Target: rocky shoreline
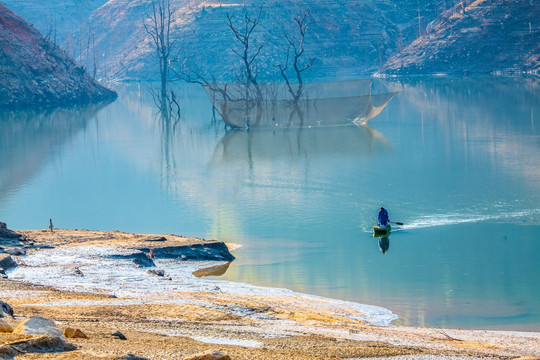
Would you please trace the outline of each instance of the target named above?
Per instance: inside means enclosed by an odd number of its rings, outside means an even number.
[[[412,328],[377,325],[377,320],[393,314],[384,309],[297,293],[283,289],[264,288],[196,277],[221,273],[234,258],[224,243],[171,235],[149,235],[81,230],[55,230],[11,231],[0,222],[0,267],[2,271],[0,282],[0,307],[0,358],[11,359],[310,359],[392,358],[397,359],[540,359],[539,333]],[[12,318],[7,306],[13,310]]]

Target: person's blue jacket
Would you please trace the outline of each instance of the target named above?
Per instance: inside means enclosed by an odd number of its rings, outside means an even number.
[[[381,208],[378,213],[378,221],[380,226],[387,226],[389,221],[389,218],[387,210],[382,207]]]

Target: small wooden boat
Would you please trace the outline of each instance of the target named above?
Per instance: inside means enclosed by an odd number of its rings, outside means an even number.
[[[373,227],[373,235],[376,236],[382,236],[389,235],[391,231],[391,226],[389,223],[386,227],[382,227],[378,225],[374,226]]]

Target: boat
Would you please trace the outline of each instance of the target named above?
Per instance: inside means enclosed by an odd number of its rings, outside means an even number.
[[[386,236],[390,234],[391,230],[391,226],[389,223],[386,227],[382,227],[378,225],[374,226],[373,227],[373,235],[376,236]]]

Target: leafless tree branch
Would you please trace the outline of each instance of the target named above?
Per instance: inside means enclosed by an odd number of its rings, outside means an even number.
[[[316,59],[315,57],[309,58],[305,64],[301,65],[301,60],[304,54],[305,50],[304,46],[305,42],[305,37],[308,30],[312,23],[309,19],[310,11],[308,9],[302,11],[294,16],[293,20],[295,25],[296,32],[296,36],[291,35],[285,31],[283,36],[287,43],[288,44],[286,54],[285,65],[279,64],[277,66],[280,70],[282,76],[287,84],[288,90],[292,97],[293,103],[297,104],[303,93],[303,84],[302,73],[313,66]],[[286,73],[290,59],[295,73],[298,85],[294,90]],[[291,51],[292,53],[292,61],[291,58]]]
[[[240,45],[241,50],[232,49],[233,53],[241,59],[243,66],[242,71],[245,76],[246,95],[249,93],[249,87],[253,85],[257,98],[262,99],[263,95],[257,80],[257,72],[254,65],[255,61],[261,53],[263,49],[269,42],[269,40],[264,41],[264,42],[256,47],[255,51],[251,51],[253,44],[253,40],[252,36],[254,31],[260,22],[262,14],[263,6],[261,5],[256,17],[250,17],[247,11],[244,13],[243,24],[237,26],[233,21],[234,15],[227,13],[228,26]]]

